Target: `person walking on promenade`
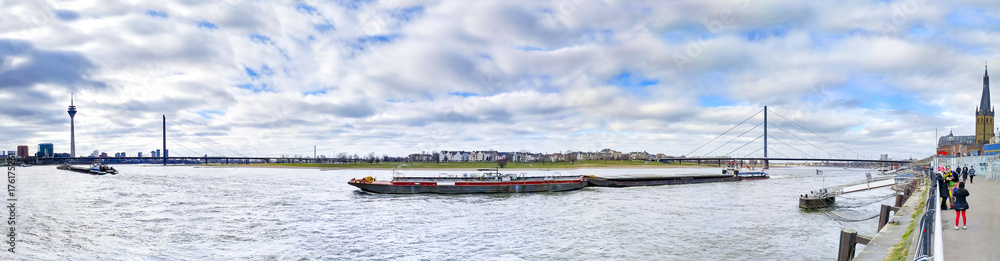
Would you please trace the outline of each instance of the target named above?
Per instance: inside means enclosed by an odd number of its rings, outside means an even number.
[[[966,211],[969,207],[967,202],[967,198],[970,194],[968,190],[965,189],[965,182],[960,182],[958,188],[953,195],[956,197],[955,203],[953,208],[956,212],[955,230],[958,230],[959,218],[960,216],[962,220],[962,228],[967,230],[967,222]]]
[[[969,173],[969,182],[970,184],[973,183],[973,180],[975,176],[975,168],[973,167],[974,168],[970,168]]]
[[[966,166],[962,168],[961,175],[961,182],[965,182],[967,180],[969,172],[969,168]]]

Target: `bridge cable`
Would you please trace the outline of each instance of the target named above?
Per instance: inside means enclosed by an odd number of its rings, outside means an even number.
[[[775,127],[792,136],[799,139],[800,140],[827,153],[828,154],[832,155],[833,158],[836,158],[836,155],[828,151],[823,148],[816,145],[798,136],[779,126],[775,125],[774,127]],[[787,144],[784,144],[794,149],[799,150],[792,146]],[[768,136],[772,138],[774,137],[772,136]]]
[[[771,150],[771,152],[779,154],[781,157],[785,158],[789,158],[789,157],[778,151],[774,149],[769,149],[770,152]]]
[[[758,148],[758,149],[754,151],[747,155],[753,156],[752,155],[762,150],[764,148],[762,147]]]
[[[198,152],[186,147],[179,143],[175,141],[171,140],[168,141],[172,143],[173,144],[179,146],[191,152],[196,156],[199,154]],[[178,155],[177,157],[179,157]]]
[[[205,146],[200,143],[196,141],[190,141],[193,143],[209,151],[210,152],[215,154],[219,156],[225,156],[225,155]],[[184,135],[180,133],[173,130],[170,130],[171,133],[177,135],[181,140],[186,139]],[[194,153],[199,155],[202,154],[192,150]],[[175,141],[172,138],[171,141]]]
[[[190,136],[194,136],[202,138],[205,142],[211,143],[219,147],[227,150],[239,156],[246,157],[246,156],[239,152],[232,149],[228,146],[221,144],[210,139],[201,134],[190,129],[185,127],[184,124],[171,120],[170,122],[173,123],[171,126],[176,126],[188,131],[185,133],[176,133],[183,137]],[[225,155],[216,151],[209,149],[209,150],[221,156],[225,156]],[[195,142],[201,146],[202,145],[196,141],[191,142]],[[204,148],[208,149],[207,147],[202,146]]]
[[[110,140],[115,139],[147,127],[151,124],[157,121],[151,121],[146,123],[132,128],[122,132],[110,137],[102,139],[96,143],[90,143],[91,145],[84,147],[81,146],[81,150],[86,151],[94,148],[94,147],[104,143]]]
[[[724,156],[728,156],[732,153],[740,149],[741,149],[747,145],[748,145],[753,142],[759,139],[765,135],[762,134],[756,138],[744,144],[730,152],[724,155]]]
[[[831,140],[810,130],[810,129],[806,128],[777,113],[771,110],[768,110],[771,112],[799,127],[804,129],[815,135],[816,135],[844,149],[856,154],[859,157],[865,158],[867,160],[868,158],[862,155]]]
[[[691,155],[691,154],[719,138],[723,136],[737,127],[741,125],[747,121],[753,118],[762,112],[763,112],[763,108],[756,113],[747,118],[739,123],[735,125],[726,131],[719,135],[702,145],[685,155]]]
[[[739,138],[746,134],[755,129],[763,124],[763,122],[762,122],[744,132],[730,140],[721,145],[705,154],[707,155],[705,156],[709,155],[713,152],[725,146]]]
[[[187,131],[187,135],[192,135],[203,138],[206,141],[215,145],[219,147],[242,157],[248,157],[241,153],[230,146],[218,143],[207,137],[188,128],[183,124],[172,120],[168,120],[173,124],[170,126],[177,126]],[[218,154],[223,156],[223,154]]]
[[[796,148],[795,147],[788,144],[781,140],[774,137],[770,135],[767,136],[770,138],[776,140],[781,143],[801,153],[805,155],[809,158],[814,158],[814,157],[803,151]],[[789,157],[785,156],[783,156],[787,158]]]

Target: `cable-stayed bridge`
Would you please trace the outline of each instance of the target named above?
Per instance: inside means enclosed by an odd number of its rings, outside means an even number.
[[[909,163],[909,160],[871,159],[813,131],[789,118],[770,110],[765,107],[681,157],[658,159],[664,163],[694,162],[701,163],[715,163],[720,164],[725,161],[760,161],[765,168],[769,166],[770,161],[846,162],[851,163],[875,163],[898,164]],[[850,153],[853,158],[844,156],[839,158],[829,148],[836,148]],[[778,121],[769,121],[768,117],[769,113],[779,117]],[[777,142],[784,151],[776,148],[774,142],[769,148],[769,140]],[[813,138],[812,142],[802,137]],[[819,146],[816,139],[822,140]],[[791,154],[800,156],[787,156]]]
[[[794,161],[899,164],[911,162],[903,160],[871,159],[829,139],[782,115],[768,109],[764,108],[751,115],[722,133],[715,136],[683,156],[658,159],[663,163],[695,162],[721,164],[726,161],[749,161],[760,162],[766,168],[771,161]],[[40,163],[51,163],[71,161],[77,162],[99,160],[132,161],[158,161],[158,163],[193,163],[204,162],[249,163],[302,162],[336,162],[342,159],[307,157],[271,157],[247,156],[239,149],[211,140],[212,135],[193,130],[187,125],[164,118],[144,123],[102,139],[96,142],[85,143],[80,152],[85,152],[100,146],[102,150],[114,153],[120,151],[133,151],[124,148],[136,148],[136,144],[141,144],[139,148],[160,150],[160,154],[155,156],[148,154],[143,157],[98,157],[40,158],[34,160]],[[831,149],[851,153],[838,157]],[[769,114],[777,116],[777,120],[768,121]],[[173,150],[175,157],[168,152],[168,145]]]

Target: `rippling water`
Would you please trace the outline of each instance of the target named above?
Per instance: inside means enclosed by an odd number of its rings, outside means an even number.
[[[771,180],[629,188],[587,188],[571,192],[520,194],[465,195],[383,195],[366,193],[346,184],[350,178],[371,175],[383,180],[391,177],[390,171],[239,168],[116,165],[121,174],[114,176],[93,176],[57,170],[52,166],[18,168],[17,254],[3,253],[4,259],[168,259],[211,260],[232,259],[321,260],[385,259],[534,260],[712,260],[755,259],[827,260],[835,258],[840,228],[852,228],[867,236],[875,233],[876,220],[854,223],[837,222],[816,211],[803,211],[797,207],[797,196],[819,187],[864,179],[865,170],[825,169],[825,176],[816,176],[814,168],[777,168],[770,170]],[[561,175],[584,174],[609,175],[647,174],[716,173],[720,169],[562,170]],[[885,188],[840,197],[837,203],[854,204],[892,192]],[[834,210],[840,215],[851,217],[870,216],[878,212],[878,204]],[[440,171],[406,173],[437,175]],[[533,171],[528,174],[554,174],[546,171]],[[881,202],[891,205],[892,198]]]

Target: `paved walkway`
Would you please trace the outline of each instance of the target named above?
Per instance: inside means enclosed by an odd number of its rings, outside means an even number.
[[[955,210],[945,210],[941,214],[943,233],[944,252],[945,260],[1000,260],[1000,182],[982,180],[966,185],[970,193],[968,200],[970,207],[966,212],[968,229],[962,231],[960,222],[959,230],[955,230]]]

